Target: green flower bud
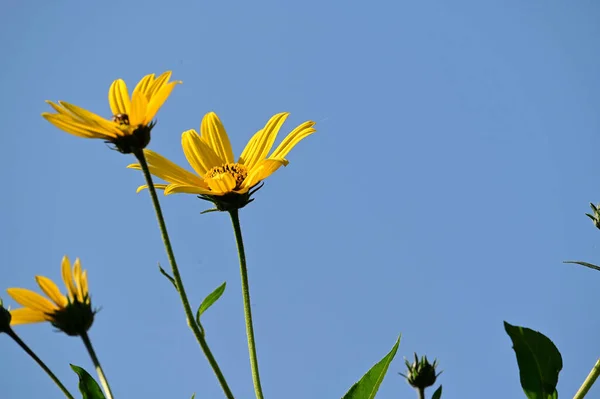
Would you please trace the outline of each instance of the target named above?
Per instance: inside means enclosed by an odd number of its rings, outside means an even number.
[[[414,355],[415,359],[412,364],[407,360],[405,358],[405,363],[407,367],[407,375],[400,373],[399,374],[406,378],[408,383],[413,387],[417,389],[422,389],[422,390],[435,384],[437,378],[441,373],[436,374],[437,359],[431,365],[425,355],[419,360],[416,352]]]

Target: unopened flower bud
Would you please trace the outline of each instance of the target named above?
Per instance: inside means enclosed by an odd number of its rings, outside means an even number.
[[[426,356],[422,356],[420,360],[415,352],[415,359],[412,364],[407,360],[405,358],[405,363],[407,367],[407,375],[399,373],[406,378],[408,383],[413,387],[417,389],[424,389],[433,385],[441,372],[436,374],[437,359],[432,363],[429,362]]]

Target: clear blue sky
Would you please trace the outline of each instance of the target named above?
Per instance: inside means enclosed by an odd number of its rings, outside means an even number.
[[[219,386],[188,329],[176,293],[156,269],[157,262],[167,263],[148,195],[134,193],[142,174],[124,167],[134,159],[109,150],[101,141],[79,139],[60,131],[41,118],[46,99],[68,101],[110,117],[106,91],[113,79],[124,78],[131,87],[145,74],[170,70],[183,81],[159,113],[150,148],[185,166],[180,143],[181,131],[198,127],[205,112],[216,111],[227,128],[236,154],[272,114],[291,111],[285,132],[307,119],[317,120],[318,133],[299,144],[289,156],[291,164],[275,174],[241,215],[248,255],[258,349],[265,393],[268,398],[339,398],[403,334],[400,349],[377,398],[411,398],[414,394],[397,373],[404,370],[402,358],[416,352],[440,359],[445,398],[523,398],[513,349],[503,329],[503,320],[545,332],[561,349],[565,366],[559,382],[560,397],[571,397],[600,354],[600,317],[594,304],[600,285],[600,273],[560,262],[569,258],[600,262],[599,233],[585,216],[590,201],[600,201],[600,183],[597,176],[600,139],[600,5],[593,1],[411,1],[351,2],[332,0],[225,2],[216,1],[138,2],[3,2],[0,14],[2,132],[0,136],[0,170],[3,187],[0,230],[1,286],[35,287],[34,276],[39,273],[58,280],[61,256],[80,257],[89,274],[94,304],[102,308],[90,333],[117,398],[206,398],[221,398]],[[175,249],[194,305],[224,280],[228,283],[225,295],[205,317],[208,339],[238,399],[252,398],[237,260],[232,230],[226,214],[198,214],[210,205],[189,195],[161,197]],[[62,397],[43,372],[5,336],[0,338],[0,385],[3,399]],[[67,363],[92,368],[81,342],[43,325],[18,327],[18,332],[76,392],[76,380]]]

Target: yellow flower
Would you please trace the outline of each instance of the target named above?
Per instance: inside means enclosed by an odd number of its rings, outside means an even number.
[[[61,101],[57,103],[47,101],[57,113],[43,113],[42,116],[57,127],[78,137],[103,139],[114,144],[122,153],[130,153],[143,148],[150,142],[150,131],[154,125],[153,120],[156,114],[169,96],[175,85],[182,82],[178,81],[169,82],[172,73],[168,71],[155,78],[154,74],[145,75],[136,86],[130,98],[126,84],[122,79],[115,80],[110,87],[108,97],[111,110],[113,115],[110,120],[71,104]]]
[[[200,129],[201,135],[192,129],[182,133],[182,146],[186,159],[197,174],[192,173],[176,165],[162,156],[150,150],[144,150],[151,173],[169,183],[156,185],[157,188],[164,189],[165,195],[177,193],[188,193],[200,195],[201,198],[214,202],[220,210],[228,210],[219,208],[218,203],[228,202],[232,200],[240,206],[240,195],[242,206],[249,202],[250,190],[273,173],[280,167],[288,164],[286,157],[293,147],[306,137],[316,131],[313,127],[316,123],[312,121],[304,122],[293,130],[268,157],[278,132],[290,113],[280,113],[273,116],[264,127],[252,137],[236,162],[228,136],[219,118],[213,111],[203,117]],[[141,169],[140,164],[131,164],[128,168]],[[138,188],[138,192],[148,187],[145,185]]]
[[[75,260],[72,271],[68,257],[64,256],[62,260],[62,277],[67,289],[67,296],[63,295],[55,283],[48,278],[41,276],[36,276],[36,280],[40,288],[50,300],[30,290],[21,288],[11,288],[7,289],[8,294],[23,307],[10,311],[12,318],[11,325],[34,323],[47,321],[57,328],[70,335],[80,335],[88,330],[92,325],[95,313],[92,309],[88,289],[87,270],[82,270],[79,258]]]

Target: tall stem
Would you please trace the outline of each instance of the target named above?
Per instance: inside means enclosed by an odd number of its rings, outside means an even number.
[[[598,359],[594,366],[580,388],[575,395],[573,399],[583,399],[588,392],[591,388],[600,374],[600,359]]]
[[[86,332],[84,332],[81,337],[94,365],[107,399],[113,399],[114,397],[111,390],[101,365],[90,340]]]
[[[145,178],[150,194],[155,211],[164,244],[171,267],[173,278],[183,306],[187,322],[216,376],[225,394],[228,399],[235,399],[218,364],[209,347],[204,336],[195,320],[182,280],[175,258],[158,198],[148,166],[145,156],[143,151],[139,151],[134,154],[139,162]]]
[[[240,268],[245,319],[246,328],[252,376],[257,399],[263,399],[263,394],[260,380],[253,325],[250,300],[249,285],[245,253],[238,211],[236,208],[235,210],[229,211],[231,218],[236,240],[240,263]]]
[[[11,328],[6,333],[41,367],[48,375],[52,380],[60,389],[68,399],[75,399],[71,394],[58,378],[45,364],[16,334]]]

